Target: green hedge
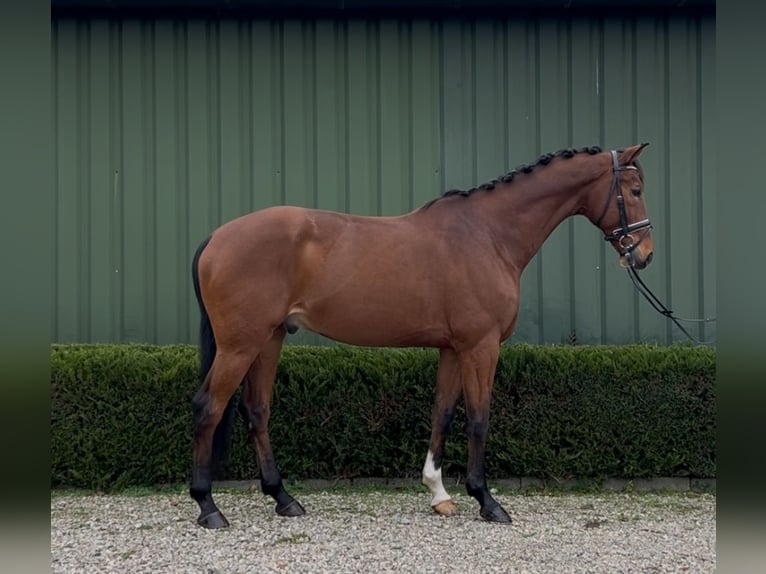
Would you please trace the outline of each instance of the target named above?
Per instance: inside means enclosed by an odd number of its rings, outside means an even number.
[[[673,346],[599,346],[595,347],[514,345],[503,348],[496,376],[486,460],[488,477],[523,476],[562,479],[642,478],[664,476],[715,477],[715,350],[703,347]],[[274,396],[271,434],[277,460],[285,478],[418,477],[428,448],[431,409],[438,356],[435,350],[285,346]],[[197,388],[197,349],[191,346],[95,345],[54,346],[52,350],[51,485],[107,490],[126,486],[184,482],[190,473],[192,424],[190,401]],[[252,479],[258,476],[254,453],[246,443],[244,429],[238,415],[227,479]],[[449,476],[465,474],[467,447],[461,403],[448,444],[444,472]]]

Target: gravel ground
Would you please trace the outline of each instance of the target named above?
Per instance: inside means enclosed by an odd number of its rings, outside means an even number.
[[[233,526],[227,530],[209,531],[196,526],[197,506],[181,489],[171,493],[124,496],[84,496],[54,493],[51,498],[51,564],[53,573],[161,572],[214,574],[256,572],[461,572],[495,572],[540,574],[587,573],[714,573],[716,564],[715,495],[707,494],[604,493],[600,494],[526,494],[502,492],[496,496],[513,518],[513,526],[494,525],[479,520],[477,504],[466,495],[455,495],[460,514],[452,518],[437,517],[430,509],[426,492],[374,490],[294,492],[309,513],[300,519],[276,517],[271,500],[254,491],[213,491],[216,501]]]

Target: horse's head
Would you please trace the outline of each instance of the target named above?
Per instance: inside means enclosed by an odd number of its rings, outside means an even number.
[[[645,143],[629,147],[623,150],[610,152],[611,169],[606,176],[597,180],[589,202],[587,213],[590,220],[604,232],[606,241],[610,242],[620,256],[620,264],[625,267],[645,268],[653,258],[652,226],[647,216],[644,198],[643,170],[637,160],[641,151],[649,144]],[[606,185],[606,179],[611,180],[611,185]]]

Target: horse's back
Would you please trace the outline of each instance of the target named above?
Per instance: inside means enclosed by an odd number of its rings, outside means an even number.
[[[298,249],[310,246],[334,246],[342,235],[347,244],[367,249],[379,248],[381,240],[388,242],[392,240],[407,241],[419,235],[408,215],[388,217],[355,215],[326,210],[293,206],[273,206],[241,216],[226,223],[214,231],[213,239],[221,248],[225,246],[232,250],[239,248],[250,251],[261,248],[270,249],[274,246],[279,246],[280,250]]]
[[[347,342],[370,344],[388,339],[405,341],[415,334],[438,330],[439,341],[445,336],[442,327],[433,327],[441,297],[438,288],[444,271],[438,245],[419,221],[409,216],[391,217],[358,216],[307,208],[284,206],[257,211],[226,223],[214,232],[202,260],[206,268],[200,275],[212,297],[220,300],[219,308],[228,316],[219,318],[220,322],[238,321],[247,308],[257,314],[269,313],[271,322],[282,322],[290,315],[295,324]],[[414,316],[420,316],[422,324],[410,325]]]
[[[416,235],[411,225],[402,218],[368,217],[293,206],[275,206],[247,214],[225,223],[214,231],[200,261],[200,278],[215,279],[219,283],[227,282],[233,287],[237,282],[257,279],[260,284],[273,279],[289,283],[292,290],[296,285],[307,283],[328,272],[342,275],[353,267],[360,258],[379,258],[392,250],[401,249]]]

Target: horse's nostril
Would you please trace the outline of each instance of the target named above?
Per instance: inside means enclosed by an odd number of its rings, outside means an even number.
[[[652,262],[653,256],[653,252],[650,252],[647,256],[645,261],[647,265]]]

